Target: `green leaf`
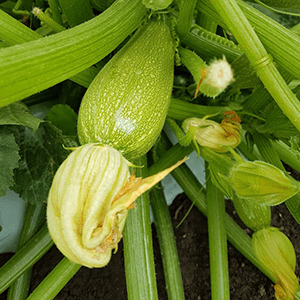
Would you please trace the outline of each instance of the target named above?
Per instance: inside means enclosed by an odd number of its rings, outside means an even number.
[[[4,196],[8,188],[13,185],[13,170],[18,167],[18,160],[20,159],[19,152],[19,148],[16,142],[13,134],[5,127],[1,127],[0,130],[0,171],[1,169],[0,176],[0,197]]]
[[[71,107],[67,105],[62,104],[58,104],[58,105],[53,106],[48,113],[45,119],[46,120],[51,121],[51,123],[62,131],[63,135],[77,136],[77,115]]]
[[[44,121],[40,119],[33,116],[30,112],[26,105],[20,102],[15,102],[17,103],[12,103],[12,104],[5,107],[0,108],[0,125],[23,125],[28,127],[34,131],[35,132],[38,128],[40,124],[40,123]]]
[[[57,170],[60,165],[68,155],[68,151],[63,148],[64,141],[60,130],[59,130],[49,122],[43,122],[34,134],[25,127],[17,127],[15,133],[17,143],[19,143],[21,160],[19,162],[19,168],[15,170],[14,175],[15,184],[12,189],[20,195],[20,197],[32,204],[37,204],[47,200],[48,193],[52,183],[53,178]]]

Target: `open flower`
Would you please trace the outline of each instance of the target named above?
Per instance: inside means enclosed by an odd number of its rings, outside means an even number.
[[[112,250],[116,249],[121,238],[128,210],[134,206],[134,201],[144,192],[150,188],[163,178],[176,167],[184,161],[180,161],[172,167],[145,179],[130,175],[129,168],[132,164],[125,159],[118,151],[109,146],[97,144],[87,144],[74,150],[59,168],[55,176],[48,196],[47,219],[50,234],[59,249],[67,258],[76,263],[89,267],[103,267],[109,262]]]
[[[295,251],[290,241],[279,229],[272,227],[268,227],[254,233],[252,239],[252,245],[253,251],[258,260],[266,267],[269,272],[276,280],[275,291],[275,296],[277,300],[294,300],[299,286],[297,278],[295,274],[296,258]]]

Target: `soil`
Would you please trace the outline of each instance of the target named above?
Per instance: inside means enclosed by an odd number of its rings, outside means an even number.
[[[184,285],[186,300],[206,300],[211,299],[210,288],[208,234],[207,219],[194,207],[182,225],[178,229],[176,226],[184,216],[190,207],[191,203],[184,194],[180,194],[174,201],[170,208],[181,266],[182,276]],[[100,299],[113,300],[118,299],[127,300],[122,241],[118,251],[107,266],[101,269],[90,269],[82,267],[79,271],[56,297],[57,300],[93,300]],[[230,244],[228,244],[228,250],[230,285],[231,300],[249,299],[258,300],[275,300],[274,294],[273,283],[257,269]],[[300,241],[298,235],[299,226],[286,209],[285,203],[272,208],[272,226],[279,227],[291,240],[295,248],[299,262],[300,250]],[[35,288],[63,257],[54,245],[33,268],[30,292]],[[167,299],[158,242],[156,236],[155,228],[153,226],[153,238],[159,297],[160,300]],[[232,203],[229,199],[226,203],[227,212],[248,234],[252,234],[239,219],[234,210]],[[13,255],[10,254],[0,255],[0,264],[2,264]],[[0,300],[6,299],[7,292],[0,295]],[[300,275],[298,266],[295,274]]]

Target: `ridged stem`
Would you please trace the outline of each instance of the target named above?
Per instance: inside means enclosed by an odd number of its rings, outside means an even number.
[[[53,20],[60,25],[62,25],[63,22],[62,21],[61,13],[59,8],[59,4],[58,0],[48,0],[49,5],[50,7],[51,13],[53,17]]]
[[[186,120],[184,119],[192,117],[202,118],[206,116],[207,115],[214,115],[218,114],[219,119],[222,119],[224,112],[230,110],[230,108],[225,106],[208,106],[195,104],[186,102],[178,99],[172,98],[171,97],[171,101],[170,106],[168,112],[168,117],[180,121]]]
[[[57,32],[61,32],[65,30],[66,29],[51,18],[44,13],[40,8],[36,7],[32,9],[32,11],[35,16],[39,18],[42,22],[46,23],[53,31]]]
[[[182,0],[179,7],[179,14],[177,22],[177,28],[176,26],[177,33],[180,39],[183,41],[190,29],[191,28],[194,17],[195,12],[195,8],[197,0]]]
[[[256,71],[257,75],[261,80],[266,88],[282,110],[289,119],[300,132],[300,104],[297,98],[287,85],[273,63],[272,58],[267,52],[263,45],[257,36],[253,28],[235,0],[211,0],[210,2],[218,13],[243,49],[245,54]]]
[[[1,281],[0,290],[0,294],[5,290],[20,276],[27,270],[31,267],[50,249],[53,244],[53,242],[48,231],[47,224],[45,224],[33,238],[22,247],[9,261],[0,268],[0,283]]]
[[[184,292],[181,274],[180,269],[180,265],[177,250],[173,228],[168,206],[166,202],[162,188],[159,186],[153,188],[150,193],[151,198],[151,206],[152,210],[161,254],[163,264],[163,268],[165,277],[166,288],[168,296],[168,300],[185,300]]]
[[[136,207],[130,210],[127,217],[123,235],[125,269],[128,300],[145,299],[154,300],[158,300],[153,252],[150,213],[149,193],[144,193],[135,201]],[[145,155],[141,159],[137,159],[134,163],[145,167],[136,169],[136,177],[147,177],[147,159]]]
[[[24,221],[18,244],[17,251],[23,247],[33,236],[41,228],[45,221],[46,216],[45,215],[45,204],[37,205],[33,205],[28,202],[26,209]],[[31,274],[31,269],[26,270],[13,284],[9,289],[8,294],[7,300],[19,300],[26,299],[28,293]]]
[[[207,162],[206,165],[206,191],[207,213],[208,224],[209,244],[210,270],[211,292],[211,300],[230,300],[229,283],[228,263],[227,248],[227,239],[225,223],[225,201],[224,196],[216,186],[212,182]]]
[[[265,161],[274,165],[283,171],[285,171],[284,167],[282,164],[276,151],[272,145],[271,141],[262,134],[259,133],[255,131],[251,134],[253,135],[254,141],[260,153],[261,157],[261,159]],[[285,203],[288,209],[296,221],[300,224],[300,199],[299,194],[296,195],[288,199]]]
[[[237,57],[243,53],[241,49],[231,41],[230,41],[195,24],[194,24],[191,31],[187,34],[183,42],[186,45],[190,48],[196,51],[203,59],[222,58],[223,55],[225,55],[227,60],[231,62],[237,58]]]
[[[76,274],[81,267],[81,265],[69,261],[65,256],[42,282],[38,286],[30,295],[27,299],[30,300],[51,300],[55,298],[55,297],[75,274]]]
[[[118,0],[111,5],[106,11],[89,21],[64,31],[42,39],[7,48],[2,49],[0,53],[0,92],[1,96],[0,107],[7,105],[15,101],[17,101],[48,88],[62,81],[75,75],[91,66],[103,58],[120,44],[130,33],[134,31],[141,22],[146,12],[146,9],[140,0]]]
[[[206,217],[207,215],[207,209],[205,191],[195,176],[185,164],[184,164],[173,170],[171,174],[184,191],[187,196]],[[262,264],[256,259],[252,250],[251,239],[226,213],[225,222],[228,241],[242,254],[253,264],[274,282],[275,280]],[[176,158],[180,157],[181,153],[185,148],[177,145],[166,152],[166,147],[170,148],[171,146],[165,134],[163,134],[156,150],[157,154],[161,159],[149,168],[149,172],[161,170],[161,167],[165,167],[165,162],[163,158],[168,158],[172,157]],[[169,164],[173,164],[175,163],[169,160]],[[168,153],[172,151],[172,156]]]
[[[298,54],[300,51],[300,37],[294,33],[251,6],[240,0],[236,1],[255,31],[261,41],[269,52],[274,58],[276,65],[283,67],[285,69],[296,78],[300,78],[300,63]],[[215,9],[212,2],[208,0],[198,0],[196,8],[210,17],[223,27],[228,28],[225,18],[233,17],[231,13],[223,19],[219,14],[220,10]],[[250,52],[254,46],[251,43],[250,48]],[[244,39],[249,38],[246,35]],[[222,10],[224,15],[223,8]],[[235,18],[232,21],[234,22]]]

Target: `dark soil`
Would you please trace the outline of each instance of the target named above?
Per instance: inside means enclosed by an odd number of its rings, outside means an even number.
[[[170,213],[173,221],[181,267],[183,281],[184,285],[186,300],[211,300],[210,289],[208,238],[207,219],[194,207],[182,225],[176,230],[176,226],[187,212],[191,203],[184,194],[178,196],[170,207]],[[59,300],[92,300],[96,299],[117,300],[127,300],[125,279],[122,241],[118,251],[107,266],[101,269],[90,269],[82,267],[75,276],[55,298]],[[236,300],[242,299],[265,300],[275,300],[274,294],[273,283],[257,269],[232,246],[228,244],[229,267],[231,299]],[[298,237],[299,226],[289,213],[284,204],[272,208],[272,226],[279,227],[291,240],[296,250],[298,261],[300,253],[300,241]],[[50,251],[34,266],[30,290],[31,292],[64,256],[53,246]],[[167,299],[158,242],[155,231],[153,227],[153,235],[159,298],[161,300]],[[252,234],[241,222],[235,212],[231,201],[227,201],[227,211],[239,225],[246,229],[246,233]],[[0,256],[1,264],[11,256],[7,254]],[[6,292],[0,295],[1,300],[6,298]],[[299,267],[295,271],[299,276]]]

